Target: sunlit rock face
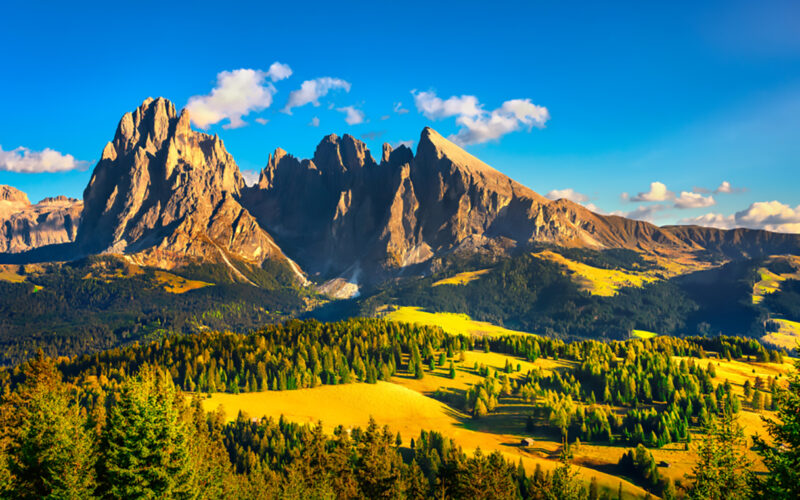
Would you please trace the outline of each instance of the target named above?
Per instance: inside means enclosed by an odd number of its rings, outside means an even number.
[[[106,145],[84,192],[83,218],[77,236],[77,247],[85,254],[106,252],[131,254],[142,262],[168,268],[194,261],[215,262],[235,257],[255,262],[270,258],[285,258],[270,236],[237,200],[245,184],[239,169],[220,138],[191,130],[189,113],[185,109],[178,115],[173,104],[163,98],[147,99],[134,111],[125,114],[120,121],[114,139]]]

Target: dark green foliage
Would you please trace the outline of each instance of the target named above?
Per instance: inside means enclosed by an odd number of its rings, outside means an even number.
[[[25,373],[25,381],[16,392],[5,396],[2,407],[2,438],[4,446],[3,482],[4,491],[0,495],[18,498],[87,498],[92,496],[96,485],[94,468],[96,459],[92,434],[70,387],[61,383],[61,375],[56,369],[52,361],[40,357],[29,365]]]
[[[789,279],[781,282],[779,290],[774,293],[766,294],[761,305],[773,312],[787,319],[795,321],[800,321],[800,280]]]
[[[143,368],[136,377],[125,380],[116,401],[109,413],[102,439],[100,468],[104,494],[116,498],[191,498],[191,481],[189,431],[181,416],[183,403],[168,374],[155,369]]]
[[[0,365],[19,363],[40,347],[49,355],[76,355],[110,348],[138,340],[147,340],[174,333],[189,333],[207,329],[245,331],[267,323],[282,320],[300,310],[304,293],[292,285],[283,269],[252,269],[247,273],[260,287],[232,282],[226,266],[210,265],[186,269],[186,277],[202,278],[216,285],[180,294],[167,293],[155,280],[153,270],[145,269],[143,274],[125,274],[127,264],[112,257],[94,258],[62,265],[47,265],[45,273],[28,276],[28,281],[21,283],[0,282]],[[93,276],[114,274],[119,271],[120,277],[98,278]]]

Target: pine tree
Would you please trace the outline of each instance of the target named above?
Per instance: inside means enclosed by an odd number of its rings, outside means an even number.
[[[102,462],[101,487],[106,495],[118,498],[189,498],[192,492],[191,476],[187,426],[181,417],[182,397],[177,393],[171,378],[167,373],[144,366],[136,377],[126,379],[122,387],[118,402],[110,409],[102,444]]]
[[[724,404],[724,399],[718,417],[711,416],[698,450],[699,460],[693,470],[694,480],[688,491],[688,497],[693,499],[716,500],[735,500],[749,498],[750,464],[745,455],[744,449],[745,441],[743,431],[729,405]]]
[[[455,367],[453,362],[451,360],[449,368],[449,378],[451,379],[455,379],[456,377],[456,372]]]
[[[44,358],[40,350],[38,359],[30,363],[25,373],[25,381],[19,390],[8,398],[3,405],[3,421],[8,437],[7,449],[10,495],[16,498],[55,498],[76,499],[93,497],[96,486],[94,469],[95,461],[94,442],[77,404],[70,396],[70,388],[61,381],[61,377],[52,360]]]
[[[771,444],[756,435],[754,438],[755,447],[767,468],[767,472],[764,478],[753,478],[752,482],[755,498],[780,500],[800,498],[800,361],[795,361],[795,370],[789,378],[789,384],[786,390],[776,389],[773,404],[777,405],[777,419],[762,418],[772,439]]]

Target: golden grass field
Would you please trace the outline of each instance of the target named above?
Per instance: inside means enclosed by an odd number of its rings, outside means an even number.
[[[14,265],[0,265],[0,281],[15,283],[20,283],[26,281],[26,276],[19,274],[20,266]]]
[[[524,359],[493,352],[467,351],[461,363],[456,355],[456,379],[447,377],[448,363],[419,380],[401,374],[390,381],[370,385],[362,383],[278,392],[273,391],[241,394],[214,394],[202,402],[208,412],[222,406],[228,419],[234,419],[240,410],[252,417],[284,417],[296,422],[313,424],[321,420],[328,433],[338,426],[365,426],[370,417],[402,435],[405,445],[422,430],[436,430],[451,438],[468,452],[479,448],[485,451],[497,450],[515,462],[521,460],[528,471],[532,472],[538,463],[546,470],[552,470],[557,464],[557,457],[561,444],[552,437],[538,436],[534,446],[525,449],[517,445],[525,435],[524,424],[529,406],[514,397],[502,397],[498,408],[485,418],[474,420],[460,411],[432,397],[435,391],[460,392],[483,379],[473,370],[475,363],[493,368],[501,374],[508,360],[515,371],[509,376],[513,379],[532,369],[556,370],[575,365],[572,361],[541,359],[531,363]],[[641,498],[646,494],[640,487],[605,471],[612,469],[630,446],[583,443],[574,453],[573,463],[578,467],[580,477],[587,482],[595,476],[600,486],[615,494],[621,481],[626,498]],[[791,362],[782,365],[711,359],[695,359],[702,367],[715,362],[717,384],[728,379],[741,394],[744,380],[782,376],[792,368]],[[676,481],[685,480],[685,475],[690,474],[697,458],[693,449],[685,452],[683,444],[675,443],[651,451],[657,462],[666,461],[670,466],[658,468],[661,474]],[[767,435],[760,415],[744,408],[738,418],[748,437],[754,434]],[[694,443],[700,439],[695,434]]]
[[[459,334],[485,336],[531,335],[527,332],[517,331],[504,328],[487,322],[475,321],[465,314],[449,313],[433,313],[425,311],[418,307],[396,306],[387,306],[383,311],[379,311],[379,316],[387,320],[429,326],[439,326],[445,331],[452,334]]]
[[[782,319],[774,319],[770,320],[779,324],[779,332],[770,332],[759,339],[763,343],[783,348],[787,350],[798,349],[800,345],[800,322],[798,322]]]
[[[658,336],[658,334],[657,333],[644,330],[638,330],[634,329],[631,333],[631,336],[636,338],[645,339],[650,339]]]
[[[157,270],[155,273],[156,282],[164,287],[164,290],[170,293],[179,294],[193,290],[210,286],[214,284],[197,280],[191,280],[163,271]]]
[[[451,277],[440,280],[433,283],[432,286],[451,285],[464,285],[479,278],[483,275],[487,274],[492,269],[484,269],[481,270],[465,272],[457,274]]]
[[[567,268],[569,273],[577,282],[582,289],[594,295],[605,296],[614,296],[621,287],[641,287],[647,284],[658,280],[653,271],[639,272],[604,269],[595,267],[568,259],[557,253],[548,250],[532,254],[538,258],[552,261]]]
[[[765,295],[779,291],[781,282],[789,279],[800,279],[800,270],[798,270],[793,273],[787,273],[777,274],[764,267],[758,269],[759,279],[754,285],[753,289],[752,300],[754,304],[760,303],[763,299]],[[787,255],[785,256],[774,256],[770,257],[769,262],[774,262],[779,261],[787,263],[796,269],[800,269],[800,261],[800,257]]]
[[[405,446],[423,430],[436,430],[449,437],[469,453],[478,448],[484,451],[498,450],[515,463],[521,460],[527,471],[532,474],[537,463],[545,470],[552,470],[558,463],[550,456],[558,451],[558,443],[544,443],[529,450],[518,447],[520,435],[477,431],[470,428],[471,419],[442,403],[397,383],[379,382],[375,384],[353,384],[287,391],[240,394],[216,394],[203,401],[204,409],[210,411],[222,406],[228,419],[234,419],[240,410],[251,416],[284,417],[293,421],[312,424],[322,420],[325,431],[330,432],[338,425],[365,427],[372,416],[380,425],[388,425],[393,432],[400,432]],[[620,481],[628,498],[641,498],[645,493],[641,488],[617,477],[590,468],[578,467],[581,477],[587,482],[593,477],[597,477],[599,484],[616,493]]]

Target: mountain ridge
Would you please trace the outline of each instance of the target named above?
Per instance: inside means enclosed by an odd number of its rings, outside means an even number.
[[[10,187],[0,191],[1,203],[7,205],[0,248],[5,255],[18,254],[56,243],[71,243],[75,256],[109,253],[123,254],[136,263],[169,269],[202,262],[226,264],[236,276],[235,260],[259,266],[269,259],[288,264],[303,284],[307,273],[333,296],[347,296],[395,277],[428,273],[437,259],[455,252],[484,253],[500,258],[537,244],[594,249],[630,249],[661,259],[705,261],[744,258],[775,253],[800,253],[800,235],[743,229],[727,230],[689,226],[656,226],[647,222],[596,213],[567,199],[551,200],[498,171],[426,126],[422,131],[415,152],[405,146],[394,148],[384,143],[378,161],[365,143],[349,135],[327,134],[317,146],[311,159],[298,159],[279,147],[270,154],[255,186],[246,186],[238,166],[218,136],[192,130],[187,109],[178,114],[170,100],[147,98],[136,110],[124,114],[94,169],[82,202],[58,198],[40,203],[60,206],[57,238],[26,239],[18,234],[35,232],[29,216],[25,228],[8,221],[30,204],[24,194]]]

